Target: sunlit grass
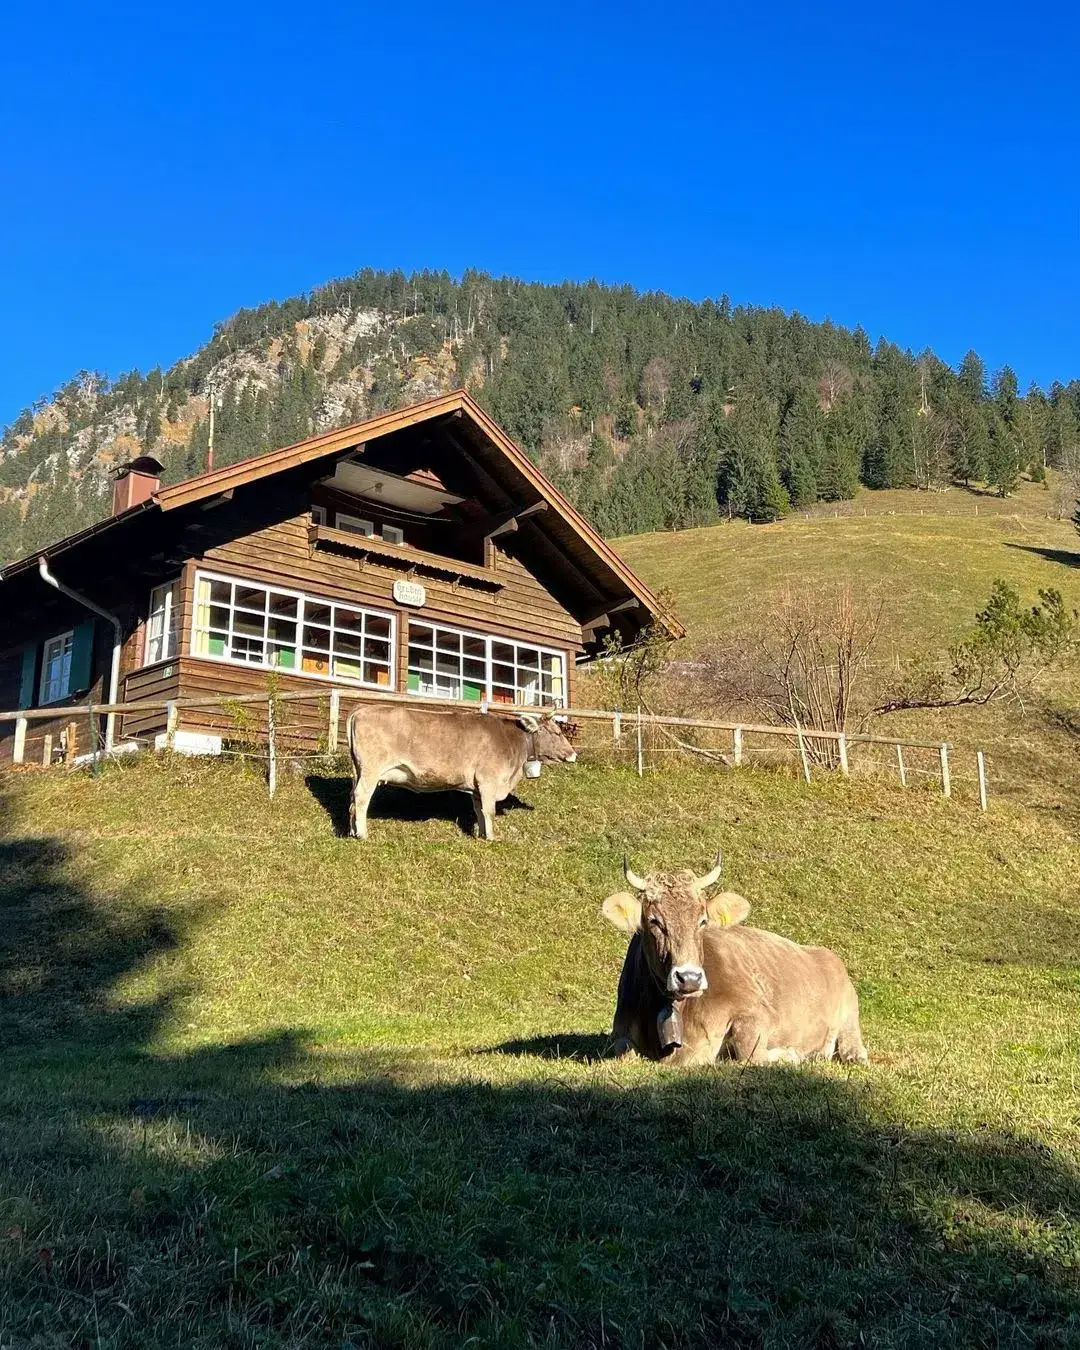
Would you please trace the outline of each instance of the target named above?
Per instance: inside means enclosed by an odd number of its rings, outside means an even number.
[[[690,634],[681,650],[684,659],[724,634],[746,631],[783,587],[805,585],[810,593],[832,584],[851,584],[859,595],[879,596],[885,601],[882,629],[873,659],[886,676],[912,655],[940,653],[969,630],[996,577],[1007,578],[1030,604],[1042,588],[1059,589],[1071,607],[1080,607],[1080,537],[1070,521],[1046,518],[1049,495],[1037,484],[1025,484],[1017,499],[977,498],[958,489],[943,495],[910,492],[866,493],[842,510],[856,513],[864,501],[868,514],[794,515],[775,524],[750,526],[741,521],[705,529],[631,537],[615,542],[620,551],[650,585],[669,588]],[[1080,668],[1069,668],[1039,686],[1025,704],[910,713],[875,720],[869,730],[916,740],[949,741],[957,745],[957,773],[974,780],[974,750],[982,748],[988,757],[992,795],[1006,795],[1044,811],[1076,814],[1080,756]]]
[[[968,1343],[1068,1344],[1080,1334],[1080,1117],[1077,1088],[1080,902],[1074,837],[1065,823],[1002,802],[986,817],[967,803],[876,784],[677,766],[645,775],[593,760],[522,786],[530,806],[500,815],[496,845],[468,839],[448,811],[427,819],[374,818],[366,846],[335,835],[344,782],[286,776],[271,807],[261,778],[232,765],[147,761],[102,775],[23,774],[3,795],[0,1046],[0,1344],[214,1345],[775,1345]],[[624,943],[598,916],[628,848],[637,866],[702,865],[723,845],[728,884],[748,895],[760,925],[838,949],[850,966],[862,999],[870,1067],[689,1073],[599,1059]]]

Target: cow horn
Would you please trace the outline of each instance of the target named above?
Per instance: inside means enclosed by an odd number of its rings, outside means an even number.
[[[718,850],[714,866],[707,874],[697,878],[697,886],[703,890],[715,884],[720,878],[723,863],[722,850]]]
[[[646,882],[634,872],[630,867],[628,857],[624,854],[624,860],[623,869],[625,879],[632,888],[638,891],[644,891],[646,888]]]

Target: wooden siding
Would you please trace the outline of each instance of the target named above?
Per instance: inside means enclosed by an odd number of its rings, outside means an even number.
[[[407,564],[385,565],[323,550],[312,550],[309,544],[309,516],[306,512],[206,549],[197,562],[200,568],[341,601],[370,606],[402,616],[411,612],[428,616],[432,621],[577,652],[583,648],[581,626],[547,591],[524,564],[498,549],[495,569],[503,587],[497,592],[472,588],[465,582],[423,578],[427,601],[420,611],[398,605],[393,598],[393,581],[407,575]],[[190,630],[189,614],[185,613],[186,631]]]
[[[130,672],[122,682],[121,701],[126,702],[175,699],[180,696],[180,664],[177,655],[167,660]],[[166,728],[166,712],[159,710],[150,710],[145,715],[127,714],[118,720],[118,739],[132,738],[149,739]]]

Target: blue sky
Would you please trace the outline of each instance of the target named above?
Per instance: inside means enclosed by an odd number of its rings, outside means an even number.
[[[865,329],[956,363],[973,344],[992,369],[1010,362],[1023,383],[1080,377],[1080,96],[1075,72],[1080,16],[1066,3],[881,5],[782,3],[431,4],[247,3],[89,6],[59,0],[6,12],[0,34],[0,318],[6,338],[0,372],[0,424],[83,367],[111,373],[169,363],[195,349],[236,308],[295,293],[362,267],[478,268],[540,280],[600,278],[697,297],[727,293],[736,302],[774,304]]]

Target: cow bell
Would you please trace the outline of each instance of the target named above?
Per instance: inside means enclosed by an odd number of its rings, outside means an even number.
[[[527,760],[524,765],[524,774],[526,778],[533,779],[539,778],[541,771],[541,761],[537,760]]]
[[[657,1028],[661,1052],[666,1053],[682,1046],[682,1027],[681,1016],[678,1010],[672,1005],[665,1005],[657,1015]]]

